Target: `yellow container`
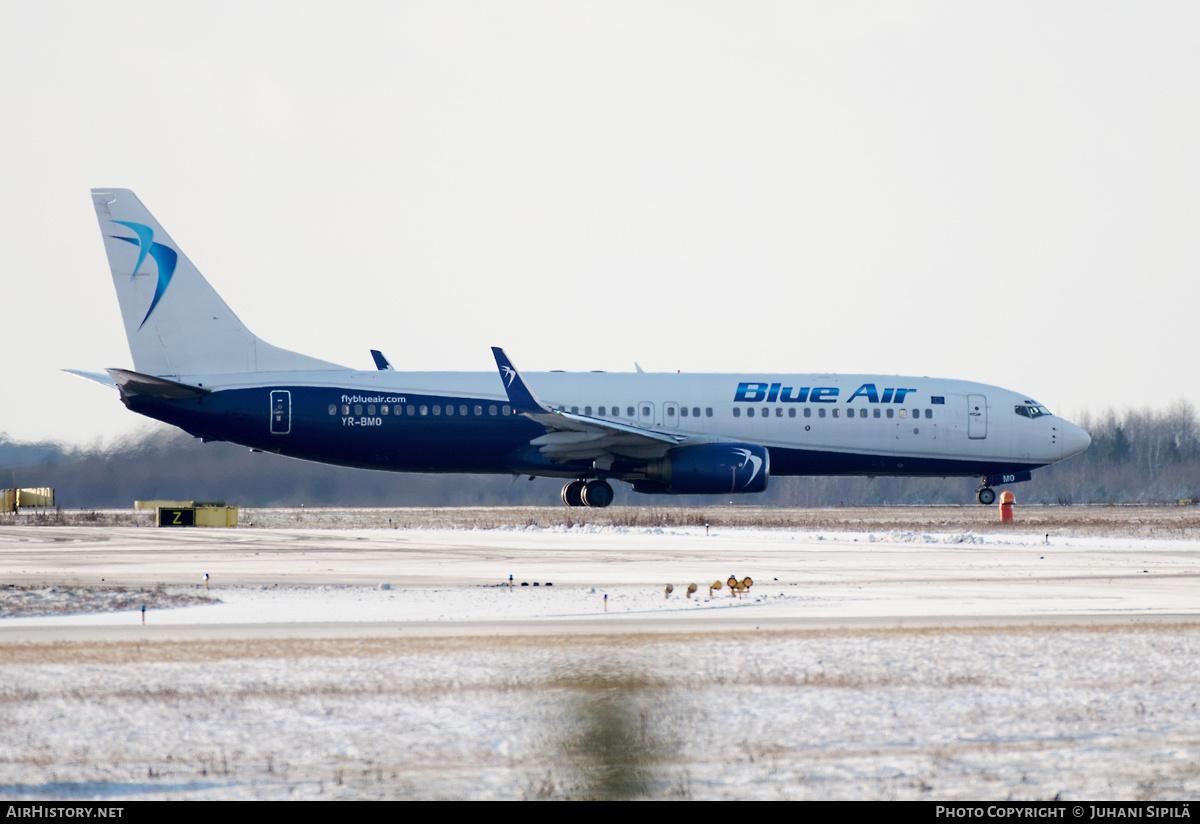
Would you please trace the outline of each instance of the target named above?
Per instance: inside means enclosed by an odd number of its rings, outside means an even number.
[[[196,515],[195,520],[196,526],[209,527],[236,527],[238,523],[238,507],[205,507],[196,507]]]
[[[161,527],[236,527],[238,523],[238,507],[212,506],[185,506],[183,507],[159,507],[157,511],[157,525]]]

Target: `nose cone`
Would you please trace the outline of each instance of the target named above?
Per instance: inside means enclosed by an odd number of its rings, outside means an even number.
[[[1083,452],[1091,445],[1091,437],[1085,430],[1078,426],[1064,421],[1062,437],[1062,457],[1067,458]]]

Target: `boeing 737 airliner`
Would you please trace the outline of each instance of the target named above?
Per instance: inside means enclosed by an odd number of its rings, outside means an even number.
[[[763,492],[771,475],[972,476],[982,479],[976,498],[985,505],[995,501],[994,486],[1029,480],[1033,470],[1084,451],[1091,437],[1030,398],[1002,388],[964,381],[879,375],[771,374],[521,373],[501,348],[492,349],[499,373],[408,373],[394,370],[381,353],[374,351],[376,371],[358,371],[269,345],[247,329],[130,190],[97,188],[92,195],[132,354],[134,370],[108,369],[107,374],[70,371],[115,387],[129,410],[176,426],[204,440],[222,440],[301,459],[369,469],[420,472],[495,473],[563,478],[562,500],[569,506],[607,507],[613,499],[612,481],[622,481],[645,493],[723,494]]]

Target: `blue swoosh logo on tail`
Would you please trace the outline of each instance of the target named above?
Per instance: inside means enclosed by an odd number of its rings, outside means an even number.
[[[178,255],[176,251],[165,245],[153,242],[153,229],[145,225],[126,221],[112,221],[133,230],[138,237],[132,238],[115,235],[111,237],[139,247],[139,256],[131,277],[136,277],[147,256],[153,258],[156,264],[158,273],[158,283],[150,306],[138,329],[142,328],[168,287],[177,265]]]

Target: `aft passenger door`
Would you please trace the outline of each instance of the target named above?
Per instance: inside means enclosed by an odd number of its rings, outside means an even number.
[[[290,399],[290,390],[273,390],[270,394],[271,413],[270,418],[270,433],[278,435],[285,435],[290,433],[291,404]]]

